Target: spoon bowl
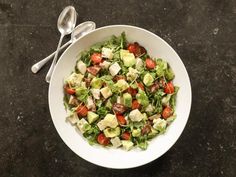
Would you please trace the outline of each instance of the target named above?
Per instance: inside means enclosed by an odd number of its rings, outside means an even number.
[[[82,36],[83,36],[92,31],[96,28],[96,24],[94,22],[90,21],[86,21],[86,22],[80,24],[76,27],[75,28],[72,33],[71,36],[71,40],[72,44],[74,42]]]
[[[66,35],[71,33],[75,27],[76,22],[77,18],[76,12],[74,7],[72,6],[67,6],[61,13],[58,19],[57,25],[58,29],[62,35]]]

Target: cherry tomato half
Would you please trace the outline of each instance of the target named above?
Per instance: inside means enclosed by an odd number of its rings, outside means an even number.
[[[126,120],[124,116],[122,115],[118,115],[116,116],[118,121],[120,125],[125,125],[126,124]]]
[[[92,60],[94,64],[98,64],[102,62],[102,57],[101,53],[93,53],[91,56],[91,60]]]
[[[165,107],[162,113],[162,117],[165,119],[166,119],[172,115],[173,113],[173,112],[172,108],[168,106],[169,107]]]
[[[165,93],[170,94],[174,93],[174,86],[172,82],[168,82],[165,86],[164,91]]]
[[[134,110],[135,109],[139,109],[141,105],[140,104],[137,100],[133,100],[132,105],[132,109]]]
[[[78,106],[78,108],[76,110],[77,114],[82,117],[83,117],[87,116],[88,110],[89,109],[85,106],[83,105],[82,105]]]
[[[124,132],[121,136],[122,139],[125,140],[130,140],[131,136],[131,134],[130,133],[126,131],[127,132]]]
[[[100,144],[105,146],[109,144],[110,143],[110,139],[105,136],[104,133],[100,133],[97,137],[97,142]]]
[[[147,69],[154,69],[156,65],[155,61],[149,58],[148,57],[145,61]]]

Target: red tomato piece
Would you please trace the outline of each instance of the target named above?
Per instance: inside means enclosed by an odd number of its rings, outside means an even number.
[[[144,90],[144,85],[140,82],[136,84],[138,85],[137,86],[142,90]]]
[[[146,53],[146,49],[138,44],[139,43],[135,42],[133,43],[128,45],[127,49],[128,49],[130,53],[132,53],[137,57],[142,55]]]
[[[131,136],[130,132],[126,132],[128,131],[124,132],[121,136],[122,139],[125,140],[130,140]]]
[[[82,105],[78,106],[78,108],[76,110],[77,114],[82,117],[83,117],[87,116],[88,110],[89,109],[85,106],[83,105]]]
[[[65,87],[66,94],[67,93],[71,95],[74,95],[76,93],[75,89],[69,88],[70,87]]]
[[[125,125],[126,124],[126,120],[124,116],[122,115],[118,115],[116,116],[118,121],[120,125]]]
[[[129,52],[134,54],[136,51],[137,46],[133,44],[129,44],[127,48],[129,51]]]
[[[98,64],[102,62],[102,57],[101,53],[93,53],[91,56],[91,60],[92,60],[94,64]]]
[[[136,95],[138,91],[137,90],[132,88],[133,87],[129,87],[127,90],[127,92],[133,96],[135,96]]]
[[[134,110],[135,109],[139,109],[141,105],[140,104],[137,100],[133,100],[132,105],[132,109]]]
[[[147,69],[154,69],[156,65],[155,61],[149,58],[148,57],[145,61]]]
[[[174,86],[172,82],[168,82],[165,86],[164,91],[165,93],[170,94],[174,93]]]
[[[100,144],[105,146],[109,144],[110,143],[110,139],[105,136],[104,133],[100,133],[97,137],[97,142]]]
[[[171,107],[167,106],[168,107],[165,107],[162,113],[162,117],[165,119],[166,119],[172,115],[173,113],[173,111]]]

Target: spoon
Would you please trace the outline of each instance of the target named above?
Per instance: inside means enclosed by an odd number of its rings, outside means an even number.
[[[96,24],[94,22],[90,21],[87,21],[80,24],[75,27],[71,34],[71,39],[66,43],[60,47],[59,51],[63,49],[72,43],[73,43],[78,39],[91,31],[92,31],[96,28]],[[47,57],[36,63],[31,67],[31,71],[34,73],[37,73],[48,61],[52,59],[56,52],[54,52]]]
[[[73,30],[75,26],[77,18],[77,15],[74,7],[72,6],[67,6],[61,13],[58,19],[57,25],[59,32],[60,30],[61,35],[57,48],[53,61],[46,76],[45,80],[49,83],[55,66],[56,64],[57,58],[62,41],[65,35],[70,34]]]

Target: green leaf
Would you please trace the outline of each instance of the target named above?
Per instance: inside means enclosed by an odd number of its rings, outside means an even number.
[[[174,86],[175,90],[171,97],[169,101],[170,106],[175,110],[176,104],[176,96],[179,89],[179,87],[175,86],[175,88]]]
[[[149,104],[149,100],[145,92],[140,89],[139,90],[139,91],[137,95],[136,94],[136,98],[141,105],[146,106]]]
[[[167,68],[169,69],[166,69],[165,74],[165,78],[169,81],[173,80],[175,76],[175,75],[172,69],[171,68]]]
[[[156,73],[158,78],[163,77],[165,76],[165,72],[167,68],[167,62],[162,60],[163,59],[156,59]]]
[[[96,113],[100,116],[103,117],[107,115],[108,111],[105,107],[99,107]]]
[[[89,90],[88,89],[83,87],[80,87],[76,89],[76,95],[77,99],[85,103],[89,95]]]

